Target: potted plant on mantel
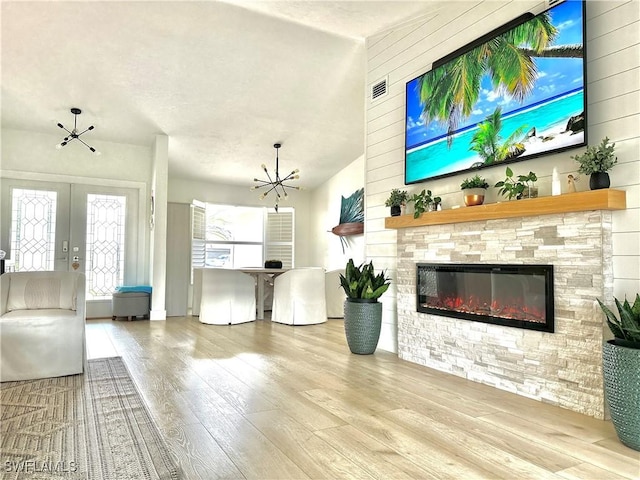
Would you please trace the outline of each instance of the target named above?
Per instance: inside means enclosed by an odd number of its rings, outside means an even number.
[[[463,193],[464,202],[466,206],[470,206],[483,205],[486,191],[489,187],[489,185],[485,179],[477,174],[471,178],[467,178],[462,182],[460,187]]]
[[[500,187],[499,194],[506,197],[509,200],[513,199],[532,198],[537,197],[538,192],[537,187],[534,186],[534,182],[537,181],[537,176],[533,171],[526,175],[520,175],[514,180],[514,172],[507,166],[505,180],[500,181],[495,184],[496,189]]]
[[[618,312],[619,318],[598,299],[599,304],[606,317],[607,323],[615,338],[604,343],[603,348],[603,369],[605,393],[610,409],[612,423],[621,442],[631,448],[640,451],[640,294],[636,294],[635,300],[632,306],[626,299],[623,303],[614,298]]]
[[[423,189],[421,192],[414,194],[409,198],[408,202],[413,202],[414,206],[414,213],[413,215],[416,219],[420,217],[420,215],[426,211],[436,211],[442,200],[440,196],[433,197],[431,190]]]
[[[389,196],[385,202],[385,206],[390,207],[390,212],[391,216],[399,216],[401,213],[401,207],[404,206],[409,198],[407,192],[395,188],[390,192]]]
[[[382,316],[382,303],[378,302],[378,298],[387,290],[390,284],[390,280],[383,271],[375,275],[373,262],[361,264],[358,268],[354,264],[353,259],[349,259],[345,269],[345,274],[340,274],[340,283],[347,296],[344,306],[344,323],[347,342],[352,353],[357,354],[372,354],[376,349],[380,335]]]
[[[585,153],[569,157],[581,164],[577,172],[590,176],[590,190],[609,188],[610,184],[610,178],[608,172],[617,162],[617,158],[614,154],[615,143],[609,144],[609,138],[605,137],[597,147],[589,146]]]

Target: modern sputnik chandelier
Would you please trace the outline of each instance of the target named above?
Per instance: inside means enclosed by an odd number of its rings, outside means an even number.
[[[269,173],[265,164],[262,164],[261,167],[264,171],[268,179],[269,180],[261,180],[254,177],[254,181],[259,183],[251,188],[251,190],[256,190],[262,188],[266,189],[262,194],[260,198],[262,200],[266,198],[273,191],[276,197],[275,202],[275,210],[277,213],[280,200],[288,200],[287,189],[301,190],[301,187],[283,183],[292,180],[299,179],[298,169],[292,171],[282,179],[279,173],[279,162],[278,151],[281,146],[281,143],[275,143],[274,147],[276,150],[276,158],[275,177],[272,177]]]
[[[93,130],[94,126],[92,125],[80,132],[78,131],[77,124],[77,116],[82,113],[81,109],[75,107],[70,109],[71,112],[74,116],[74,126],[73,130],[69,130],[60,123],[57,124],[58,127],[66,131],[69,135],[64,138],[61,143],[56,145],[56,148],[60,149],[65,146],[72,141],[77,139],[80,142],[86,146],[89,150],[97,155],[101,154],[95,148],[91,146],[86,143],[79,137],[88,131]]]

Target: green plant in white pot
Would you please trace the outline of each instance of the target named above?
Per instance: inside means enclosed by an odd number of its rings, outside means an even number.
[[[640,294],[636,294],[635,300],[632,306],[626,299],[623,303],[614,298],[618,313],[618,317],[598,299],[599,304],[606,317],[607,323],[615,338],[606,342],[603,346],[603,369],[605,389],[605,394],[610,407],[611,417],[618,436],[622,443],[635,450],[640,451]]]
[[[390,279],[386,276],[384,271],[376,274],[372,262],[364,263],[357,267],[354,264],[353,259],[349,259],[345,269],[345,275],[340,274],[340,283],[347,296],[344,307],[344,320],[347,342],[352,353],[359,354],[372,354],[376,349],[380,335],[382,316],[382,305],[378,300],[381,295],[386,292],[390,284]]]

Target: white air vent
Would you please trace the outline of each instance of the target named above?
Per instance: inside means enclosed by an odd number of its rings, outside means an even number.
[[[371,86],[371,98],[372,102],[377,100],[382,97],[386,96],[388,93],[388,77],[386,77],[374,83]]]

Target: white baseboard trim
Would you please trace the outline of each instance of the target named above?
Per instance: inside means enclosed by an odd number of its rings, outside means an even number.
[[[151,310],[150,315],[150,319],[151,321],[158,320],[166,320],[166,310]]]

